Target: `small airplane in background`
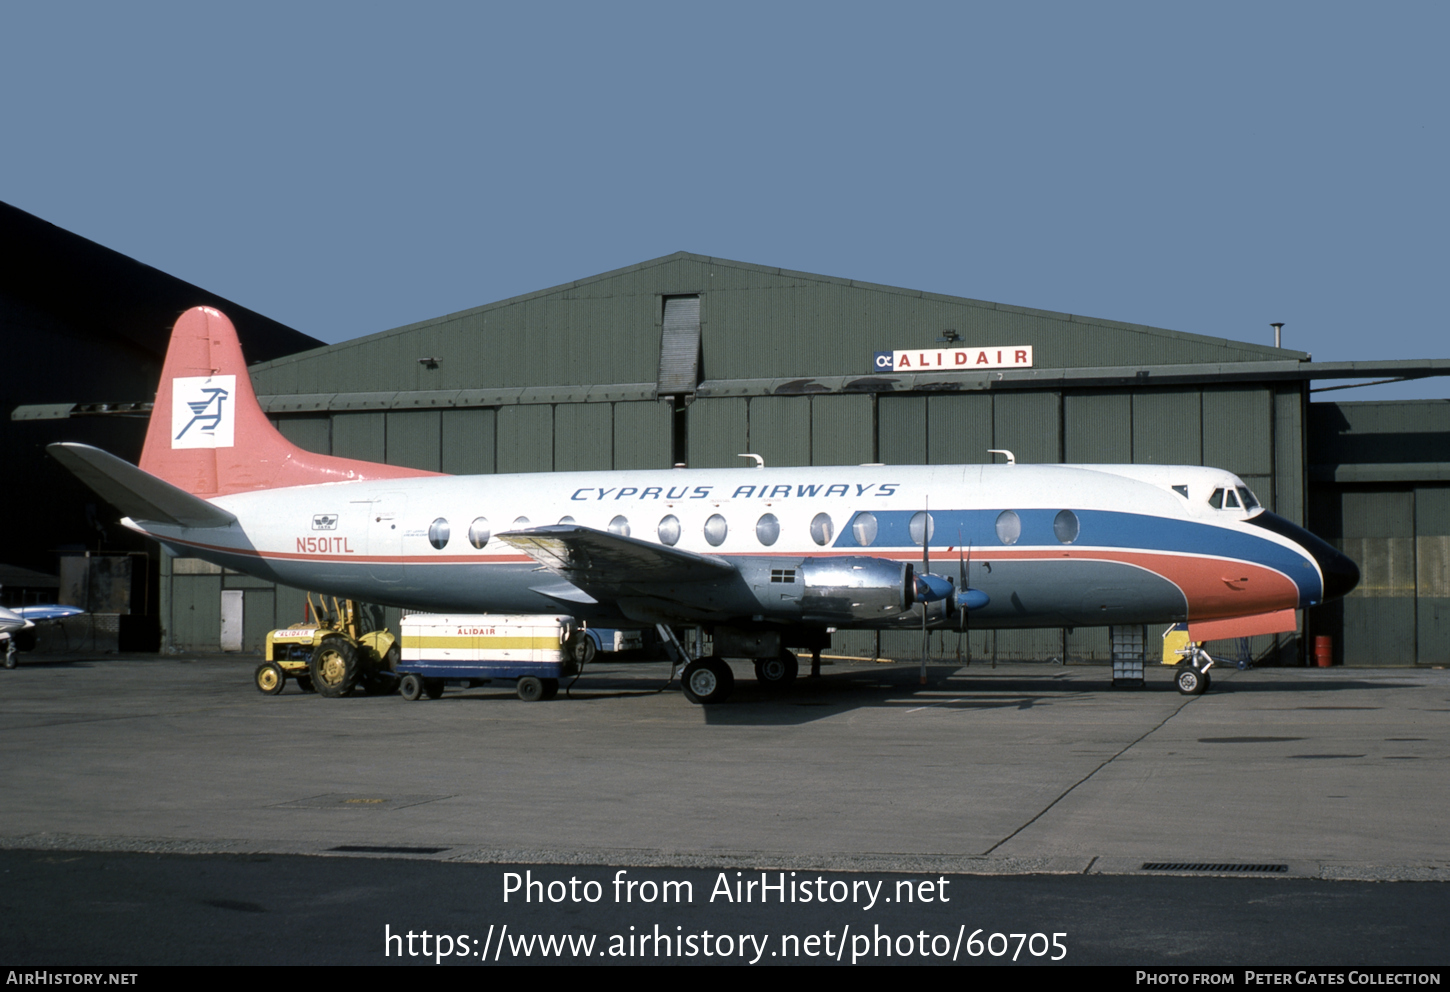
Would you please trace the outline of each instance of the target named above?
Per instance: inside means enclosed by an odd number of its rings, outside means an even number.
[[[4,641],[4,667],[11,670],[17,666],[16,656],[17,650],[28,650],[33,644],[36,621],[56,620],[86,612],[79,607],[48,604],[8,608],[0,607],[0,640]]]
[[[683,689],[695,703],[726,698],[735,678],[723,658],[752,659],[762,683],[788,683],[798,671],[792,647],[820,651],[832,629],[886,630],[1059,627],[1187,622],[1194,642],[1295,630],[1295,611],[1347,594],[1360,580],[1356,564],[1324,541],[1263,507],[1242,480],[1225,470],[1200,466],[1011,464],[936,466],[762,467],[725,469],[551,473],[462,477],[312,453],[290,444],[257,404],[234,328],[221,312],[203,307],[187,311],[175,324],[139,467],[85,444],[51,444],[52,455],[126,515],[125,525],[160,542],[170,551],[292,586],[365,601],[439,613],[569,613],[593,626],[656,629],[682,654],[671,628],[697,626],[712,633],[715,655],[688,660]],[[1176,675],[1181,693],[1203,692],[1213,660],[1195,646]]]

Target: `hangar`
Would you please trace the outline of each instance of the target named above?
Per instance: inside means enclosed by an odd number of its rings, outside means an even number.
[[[1348,599],[1304,615],[1298,635],[1256,638],[1251,648],[1262,663],[1304,664],[1308,637],[1331,635],[1340,664],[1445,664],[1450,645],[1450,402],[1310,403],[1311,381],[1447,375],[1450,361],[1316,363],[1305,352],[680,253],[324,348],[289,329],[269,325],[272,352],[255,352],[244,334],[257,393],[281,431],[304,449],[459,474],[749,465],[739,453],[757,454],[769,465],[976,463],[1001,458],[990,449],[1011,451],[1018,462],[1208,464],[1239,473],[1265,505],[1339,545],[1362,565],[1363,583]],[[224,600],[230,604],[231,646],[256,652],[267,630],[302,619],[302,593],[194,560],[159,556],[159,622],[170,651],[219,650]],[[1107,661],[1107,628],[971,633],[974,660]],[[153,348],[125,381],[133,395],[97,394],[94,381],[50,380],[48,393],[12,410],[11,421],[49,417],[75,399],[149,400],[158,356]],[[842,632],[831,652],[851,657],[916,658],[919,634]],[[265,319],[190,286],[199,296],[161,309],[208,301],[262,329]],[[964,647],[955,633],[933,635],[933,654],[954,659]],[[919,358],[966,352],[966,364],[920,365]],[[69,421],[24,442],[38,449]],[[11,434],[41,425],[10,423]]]

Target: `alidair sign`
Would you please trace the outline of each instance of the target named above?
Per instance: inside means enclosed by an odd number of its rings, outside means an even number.
[[[873,372],[888,372],[969,371],[1008,368],[1029,368],[1033,366],[1033,350],[1031,346],[998,346],[983,348],[918,349],[875,352]]]

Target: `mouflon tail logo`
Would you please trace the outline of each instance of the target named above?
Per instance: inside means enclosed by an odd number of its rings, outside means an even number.
[[[230,402],[236,391],[235,374],[202,377],[180,377],[172,380],[172,448],[221,448],[234,446],[235,404]]]

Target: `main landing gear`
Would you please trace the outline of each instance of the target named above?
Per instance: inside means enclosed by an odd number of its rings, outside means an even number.
[[[724,660],[715,656],[693,660],[687,664],[682,675],[682,683],[684,694],[691,702],[699,704],[710,704],[722,701],[730,694],[734,684],[733,672]]]
[[[774,658],[756,659],[754,663],[756,679],[764,688],[784,688],[794,682],[799,673],[799,663],[796,655],[788,650],[782,649],[780,655]]]

